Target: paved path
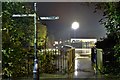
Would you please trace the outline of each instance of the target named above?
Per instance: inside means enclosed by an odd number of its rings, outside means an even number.
[[[54,75],[46,75],[46,74],[42,77],[39,78],[42,80],[53,80],[53,78],[57,78],[55,79],[57,80],[58,77],[58,80],[60,80],[62,78],[76,78],[77,79],[78,77],[78,80],[81,79],[83,80],[84,77],[84,80],[97,80],[98,77],[99,79],[100,80],[104,80],[101,78],[104,78],[100,75],[96,74],[94,69],[93,68],[91,63],[91,59],[90,58],[82,57],[80,58],[76,58],[75,61],[75,71],[72,73],[68,75],[58,75],[60,76]],[[23,80],[34,80],[30,78],[28,79],[20,79]],[[72,80],[74,79],[69,79]],[[90,79],[91,78],[93,79]]]
[[[95,73],[94,72],[93,67],[92,69],[90,58],[77,58],[79,59],[75,59],[75,72],[70,74],[71,79],[72,77],[75,78],[86,78],[93,77]]]
[[[102,78],[102,76],[97,74],[95,70],[93,68],[91,63],[91,59],[89,58],[79,58],[75,59],[75,72],[70,74],[69,77],[72,78]]]

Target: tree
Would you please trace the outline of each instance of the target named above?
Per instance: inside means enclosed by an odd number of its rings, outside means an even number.
[[[44,25],[39,22],[37,24],[38,39],[37,38],[38,42],[38,47],[40,48],[44,48],[45,45],[47,41],[47,30],[46,25]]]
[[[26,14],[33,13],[33,11],[25,7],[23,3],[9,2],[3,2],[2,5],[3,5],[2,8],[2,46],[3,44],[2,49],[2,56],[3,60],[2,64],[3,74],[4,75],[3,78],[6,77],[11,77],[9,76],[14,77],[21,76],[27,74],[24,72],[26,72],[25,66],[24,62],[25,64],[25,59],[27,56],[29,49],[28,50],[29,46],[29,45],[32,41],[33,42],[34,33],[33,18],[13,18],[12,15],[15,14]],[[32,52],[31,54],[33,54]]]
[[[3,2],[2,5],[3,5],[2,8],[2,40],[2,55],[3,64],[2,62],[3,76],[4,74],[3,78],[12,77],[19,77],[23,76],[28,75],[28,72],[26,68],[26,64],[27,66],[28,64],[27,60],[29,55],[34,55],[34,50],[30,47],[33,46],[34,42],[34,25],[33,16],[32,18],[28,17],[18,18],[13,18],[12,15],[15,14],[33,14],[34,12],[34,11],[30,9],[25,6],[26,5],[25,3],[7,2]],[[47,29],[46,26],[39,23],[37,23],[38,36],[37,38],[38,42],[38,46],[44,46],[46,38],[47,33]],[[32,72],[32,69],[31,70]]]
[[[49,32],[48,37],[48,46],[49,48],[53,48],[53,46],[55,39],[53,34],[52,33],[50,34]]]
[[[109,50],[113,50],[115,54],[111,57],[115,58],[114,64],[115,62],[114,66],[110,65],[111,66],[107,67],[107,71],[108,69],[110,73],[111,72],[114,74],[120,75],[120,64],[119,66],[120,62],[120,9],[119,11],[120,7],[120,2],[109,2],[107,3],[99,3],[95,6],[97,6],[96,9],[99,10],[97,9],[103,10],[103,17],[99,22],[104,25],[107,31],[107,38],[106,38],[102,41],[98,43],[97,41],[97,46],[99,46],[99,48],[101,44],[101,47],[101,48],[106,49],[104,48],[109,48]],[[110,52],[110,54],[111,56],[113,52]]]
[[[120,9],[119,11],[120,6],[120,2],[110,2],[108,3],[98,3],[96,9],[100,9],[103,10],[103,17],[99,22],[104,25],[107,31],[108,36],[109,34],[114,35],[113,38],[117,39],[119,43],[120,35]]]

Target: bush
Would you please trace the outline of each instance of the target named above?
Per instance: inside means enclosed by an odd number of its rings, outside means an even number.
[[[40,54],[40,64],[39,62],[40,66],[40,73],[55,73],[57,69],[56,70],[56,65],[53,64],[54,59],[55,61],[55,56],[50,54],[52,54],[52,51],[49,51],[51,52],[47,52],[46,54]]]

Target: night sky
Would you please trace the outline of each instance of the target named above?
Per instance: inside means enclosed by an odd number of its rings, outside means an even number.
[[[78,37],[76,38],[85,37],[94,37],[98,39],[105,36],[105,30],[103,26],[98,22],[103,16],[102,16],[103,14],[101,10],[100,12],[100,10],[95,13],[93,13],[95,9],[95,3],[91,3],[75,2],[53,2],[55,3],[49,2],[37,2],[37,14],[40,16],[59,16],[60,18],[59,20],[49,21],[43,21],[46,23],[48,31],[48,35],[54,35],[56,40],[63,39],[69,39],[70,37]],[[72,30],[71,26],[73,21],[75,21],[79,22],[80,26],[75,32],[75,36],[74,35],[74,30]],[[33,3],[30,4],[33,6]]]

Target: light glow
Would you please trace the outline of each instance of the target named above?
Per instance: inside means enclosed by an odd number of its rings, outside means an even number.
[[[78,74],[77,70],[78,68],[78,60],[76,58],[75,63],[75,70],[74,75],[77,76]]]
[[[76,30],[77,29],[79,28],[79,23],[77,22],[73,22],[72,25],[72,29]]]

